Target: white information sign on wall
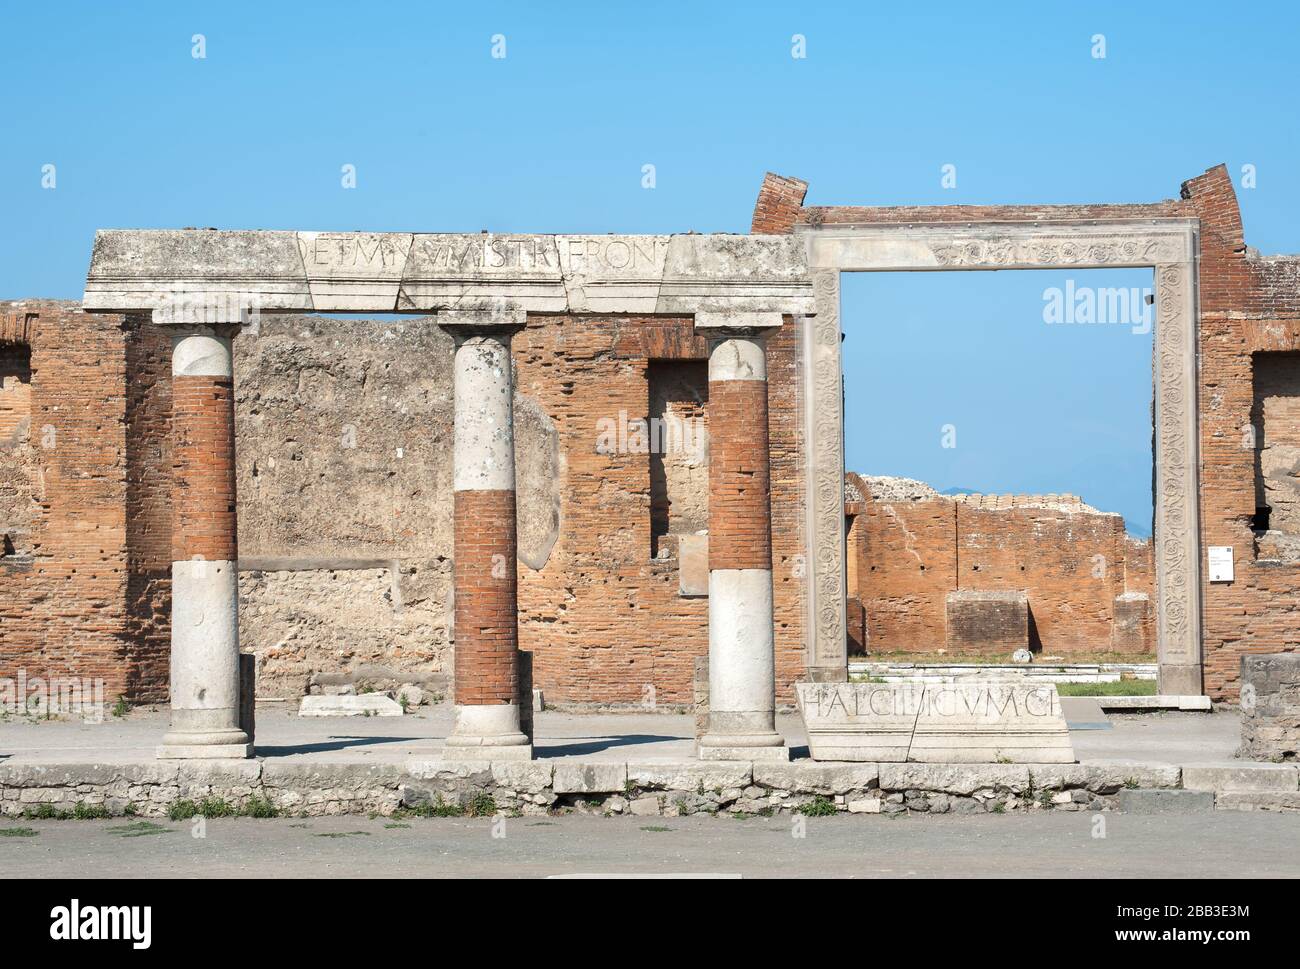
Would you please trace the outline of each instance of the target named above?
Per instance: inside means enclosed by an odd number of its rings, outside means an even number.
[[[1234,570],[1233,547],[1227,546],[1210,546],[1208,551],[1209,581],[1214,582],[1234,582]]]

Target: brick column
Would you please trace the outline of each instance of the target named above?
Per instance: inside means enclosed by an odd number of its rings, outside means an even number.
[[[699,740],[699,757],[705,760],[789,760],[789,750],[775,728],[775,675],[767,379],[764,334],[781,326],[780,314],[696,314],[695,328],[710,339],[709,382],[709,717],[707,733]]]
[[[237,553],[232,338],[237,327],[178,327],[173,334],[173,430],[172,619],[170,675],[171,723],[157,754],[161,758],[248,758],[254,753],[250,739],[240,728]]]
[[[531,738],[521,730],[521,704],[532,699],[520,695],[517,613],[515,457],[513,431],[511,336],[522,322],[522,314],[510,312],[477,313],[440,312],[437,321],[455,340],[454,383],[454,681],[455,727],[446,742],[446,757],[485,759],[532,759]]]

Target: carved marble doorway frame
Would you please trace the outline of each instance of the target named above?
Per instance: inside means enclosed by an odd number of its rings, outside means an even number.
[[[1201,695],[1202,671],[1197,380],[1198,374],[1198,222],[1187,218],[1076,222],[1017,222],[800,225],[795,230],[805,243],[817,314],[803,320],[803,374],[806,529],[808,554],[806,667],[809,680],[843,679],[846,669],[844,474],[840,292],[840,272],[1146,268],[1154,270],[1155,498],[1154,542],[1159,690],[1162,694]]]

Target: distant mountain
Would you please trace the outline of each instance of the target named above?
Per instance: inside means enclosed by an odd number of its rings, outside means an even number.
[[[955,487],[940,491],[939,493],[943,495],[953,496],[956,495],[966,495],[979,494],[980,492],[974,489],[962,488]]]

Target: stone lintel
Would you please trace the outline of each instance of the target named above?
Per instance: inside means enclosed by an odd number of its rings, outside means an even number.
[[[467,233],[280,232],[187,230],[101,230],[97,235],[83,299],[85,311],[155,311],[157,323],[206,321],[216,312],[238,320],[247,312],[426,312],[486,307],[505,299],[530,312],[688,315],[701,311],[739,310],[799,314],[815,312],[803,242],[790,237],[713,234],[643,235],[550,235]]]

